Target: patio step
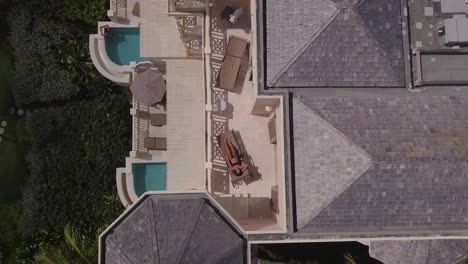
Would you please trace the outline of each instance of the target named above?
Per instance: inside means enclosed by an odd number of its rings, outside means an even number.
[[[241,221],[251,219],[264,219],[271,218],[272,214],[270,207],[270,199],[265,197],[249,197],[248,195],[232,194],[228,194],[226,195],[218,195],[216,199],[224,208],[228,213],[238,221]]]
[[[216,197],[216,199],[232,217],[239,221],[245,220],[249,218],[249,207],[248,205],[249,201],[249,197],[242,197],[236,196],[232,194],[227,194],[229,195],[224,195]]]

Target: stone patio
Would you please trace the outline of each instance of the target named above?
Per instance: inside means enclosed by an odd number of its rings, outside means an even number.
[[[212,146],[211,152],[213,168],[211,176],[211,187],[209,191],[213,194],[215,198],[239,223],[246,230],[259,230],[278,229],[279,227],[276,223],[275,216],[270,207],[271,187],[277,185],[277,170],[276,145],[270,144],[268,136],[268,118],[250,114],[257,97],[257,92],[250,78],[249,68],[250,64],[250,53],[245,55],[236,85],[241,88],[239,93],[229,92],[217,87],[219,73],[228,39],[232,35],[250,40],[251,35],[249,10],[244,14],[235,25],[231,26],[228,22],[222,20],[219,15],[226,6],[225,2],[218,1],[211,9],[211,45],[212,49],[211,60],[212,83],[211,96],[211,101],[216,102],[220,100],[226,102],[226,110],[222,112],[212,112],[211,142]],[[246,151],[246,155],[253,165],[252,171],[253,179],[244,181],[239,185],[233,185],[230,180],[226,165],[219,148],[215,136],[229,130],[234,130],[240,134],[239,142]],[[249,1],[236,1],[237,5],[229,5],[235,8]]]

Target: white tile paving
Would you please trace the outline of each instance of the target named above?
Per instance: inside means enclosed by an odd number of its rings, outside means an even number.
[[[141,20],[140,25],[140,56],[146,58],[186,58],[186,51],[177,26],[175,16],[168,16],[168,0],[141,0],[140,7]]]
[[[204,120],[205,114],[205,102],[203,76],[203,65],[201,60],[193,60],[186,59],[182,60],[171,60],[167,61],[167,73],[166,77],[167,83],[167,160],[168,164],[167,171],[167,189],[172,190],[205,189],[206,174],[205,165],[205,124]]]

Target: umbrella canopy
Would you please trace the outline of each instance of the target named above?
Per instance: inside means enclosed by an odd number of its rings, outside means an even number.
[[[141,103],[149,105],[157,103],[162,101],[164,95],[166,90],[166,85],[162,74],[156,71],[152,70],[148,70],[144,72],[137,74],[130,88],[134,98]]]

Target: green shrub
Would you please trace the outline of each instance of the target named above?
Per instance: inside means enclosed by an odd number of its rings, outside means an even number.
[[[38,13],[47,18],[54,18],[63,20],[67,20],[75,22],[84,23],[91,25],[96,25],[98,21],[104,19],[106,14],[106,0],[22,0],[21,3],[22,8],[28,9]]]
[[[40,17],[36,17],[29,12],[16,6],[11,11],[8,17],[9,25],[11,30],[10,39],[10,43],[13,48],[12,54],[15,60],[15,68],[12,80],[12,91],[18,104],[21,105],[38,101],[45,102],[67,99],[74,95],[79,91],[79,87],[74,83],[72,74],[61,64],[59,50],[65,46],[68,40],[74,38],[71,27],[53,20],[48,20]]]
[[[97,24],[97,21],[104,19],[105,15],[106,15],[105,0],[52,0],[50,5],[53,11],[57,10],[67,19],[74,21],[80,21],[85,23],[94,25]]]
[[[86,226],[100,226],[111,221],[121,213],[122,207],[114,205],[108,205],[106,196],[113,195],[116,189],[115,182],[115,168],[124,165],[124,159],[130,149],[131,137],[131,119],[129,113],[129,104],[125,96],[121,94],[103,94],[96,97],[77,102],[69,103],[62,107],[32,112],[27,119],[29,129],[31,134],[38,133],[42,134],[35,137],[31,136],[32,149],[27,158],[29,166],[30,174],[23,196],[24,213],[22,230],[25,235],[30,235],[39,230],[55,230],[69,224],[79,227]],[[52,123],[56,124],[43,130],[39,127]]]
[[[10,258],[20,243],[20,237],[19,237],[17,224],[21,215],[21,207],[19,203],[2,203],[0,206],[0,240],[1,250],[3,254],[2,258],[4,258],[5,264],[9,262]]]
[[[42,109],[35,110],[33,113],[26,116],[26,122],[24,122],[30,126],[27,128],[30,139],[33,142],[36,149],[40,149],[51,143],[58,137],[61,130],[63,129],[64,123],[61,112],[61,108],[57,108],[53,111]],[[36,121],[31,119],[39,117],[42,124],[39,126],[30,127],[33,125],[36,125]],[[34,158],[34,154],[31,154],[30,159]],[[34,163],[41,163],[35,160],[34,160]]]

